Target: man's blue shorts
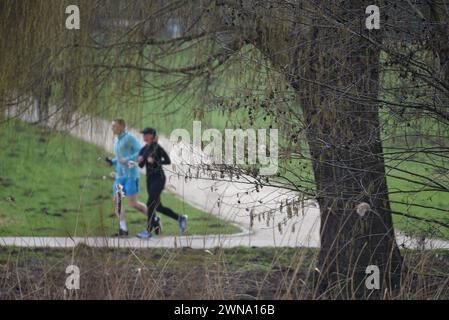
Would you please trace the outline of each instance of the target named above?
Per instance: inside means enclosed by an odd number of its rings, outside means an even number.
[[[124,178],[116,178],[113,185],[113,190],[114,196],[117,192],[117,187],[120,183],[123,187],[123,191],[126,197],[127,196],[131,196],[135,195],[139,193],[139,178],[131,177],[128,177]]]

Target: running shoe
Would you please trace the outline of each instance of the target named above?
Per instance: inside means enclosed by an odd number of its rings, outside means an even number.
[[[178,222],[179,224],[179,228],[182,235],[185,231],[187,226],[187,215],[182,215],[179,218]]]
[[[112,237],[127,237],[129,232],[122,229],[120,227],[118,233],[113,234]]]
[[[144,230],[144,231],[139,232],[136,236],[141,239],[148,239],[152,237],[151,231],[150,233],[148,230]]]
[[[155,217],[155,224],[154,231],[156,235],[160,235],[162,232],[162,223],[160,217]]]

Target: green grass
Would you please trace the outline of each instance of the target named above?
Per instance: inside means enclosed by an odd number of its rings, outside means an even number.
[[[153,266],[183,268],[191,266],[200,266],[205,264],[220,262],[226,266],[233,266],[240,270],[253,271],[251,270],[268,271],[273,269],[288,268],[293,268],[300,258],[302,263],[311,265],[316,258],[319,250],[312,248],[251,248],[242,246],[233,248],[213,248],[206,250],[199,250],[187,248],[169,249],[164,248],[138,249],[132,250],[137,258],[139,263]],[[93,255],[94,251],[99,254],[97,256],[100,260],[103,254],[112,254],[119,258],[127,259],[132,252],[127,249],[123,249],[97,248],[93,249],[83,245],[79,245],[73,249],[56,249],[37,248],[33,249],[8,247],[0,251],[0,265],[11,259],[11,254],[16,254],[20,253],[21,257],[31,256],[36,259],[59,262],[67,255],[75,254],[76,257],[83,258]]]
[[[118,221],[112,216],[113,208],[111,199],[113,179],[109,176],[112,170],[97,159],[106,155],[104,151],[83,141],[55,132],[50,132],[33,125],[15,121],[11,121],[0,128],[1,139],[0,146],[0,236],[92,236],[109,235],[116,231]],[[189,215],[188,234],[205,234],[234,233],[240,231],[237,227],[190,206],[176,196],[164,191],[161,202],[179,212],[184,212]],[[126,209],[130,233],[134,234],[146,227],[145,216],[126,205]],[[162,215],[164,227],[164,235],[173,235],[178,233],[176,222]],[[142,176],[140,200],[146,202],[146,192]]]

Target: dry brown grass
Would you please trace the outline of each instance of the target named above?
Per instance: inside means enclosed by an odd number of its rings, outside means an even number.
[[[181,249],[121,250],[78,247],[72,250],[0,248],[0,299],[251,299],[331,299],[336,297],[331,294],[319,295],[313,285],[313,279],[316,250],[299,248],[295,249],[260,249],[250,248],[202,250]],[[409,267],[400,290],[394,293],[385,293],[382,299],[449,299],[449,256],[446,252],[428,251],[404,251],[404,256]],[[80,291],[64,291],[64,284],[66,279],[65,268],[72,263],[79,266],[81,272]]]

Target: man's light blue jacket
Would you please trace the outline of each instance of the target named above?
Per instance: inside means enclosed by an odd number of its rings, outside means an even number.
[[[137,162],[138,155],[141,148],[141,145],[135,136],[125,131],[119,135],[115,137],[115,142],[114,147],[115,153],[115,157],[112,162],[116,169],[116,178],[129,178],[127,177],[138,178],[139,176],[139,169],[137,165],[130,167],[128,163],[123,164],[119,162],[122,159],[129,161]]]

